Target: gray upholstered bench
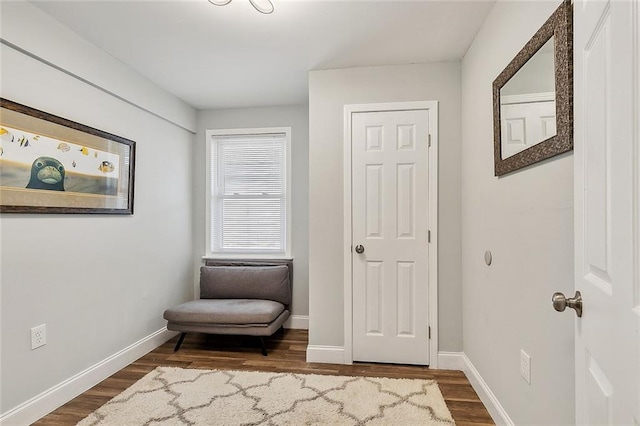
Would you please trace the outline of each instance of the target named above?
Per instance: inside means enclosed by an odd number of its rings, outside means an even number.
[[[212,334],[227,334],[259,336],[263,355],[267,355],[263,337],[271,335],[281,327],[290,315],[289,308],[291,301],[291,263],[284,265],[267,266],[262,264],[254,264],[215,266],[203,266],[200,271],[200,299],[187,302],[166,310],[163,317],[168,321],[167,329],[182,332],[174,351],[178,351],[188,331]]]

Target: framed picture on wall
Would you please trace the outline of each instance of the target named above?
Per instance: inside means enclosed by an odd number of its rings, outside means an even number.
[[[0,213],[60,213],[83,214],[133,214],[134,175],[135,161],[135,142],[124,138],[4,99],[0,98]]]

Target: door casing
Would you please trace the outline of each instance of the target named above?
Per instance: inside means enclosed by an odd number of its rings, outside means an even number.
[[[429,131],[431,142],[429,153],[429,229],[431,233],[431,241],[429,245],[429,287],[428,291],[429,323],[431,334],[429,354],[430,362],[429,368],[437,368],[438,338],[438,192],[438,101],[417,101],[413,102],[400,102],[344,105],[344,162],[343,166],[344,188],[343,252],[344,274],[344,364],[353,364],[353,303],[352,280],[352,154],[352,114],[366,112],[425,110],[429,111]]]

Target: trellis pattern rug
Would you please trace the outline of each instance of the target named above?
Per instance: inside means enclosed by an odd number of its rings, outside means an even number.
[[[321,425],[455,425],[435,380],[357,377],[238,371],[187,369],[168,367],[158,367],[80,422],[80,426],[103,425]]]

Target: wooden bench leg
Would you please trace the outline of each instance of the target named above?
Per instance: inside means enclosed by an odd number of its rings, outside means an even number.
[[[174,352],[177,352],[181,346],[185,338],[187,333],[186,332],[182,332],[180,336],[176,345],[174,349]]]
[[[262,354],[264,356],[268,356],[266,346],[263,337],[260,336],[259,339],[261,344]]]

